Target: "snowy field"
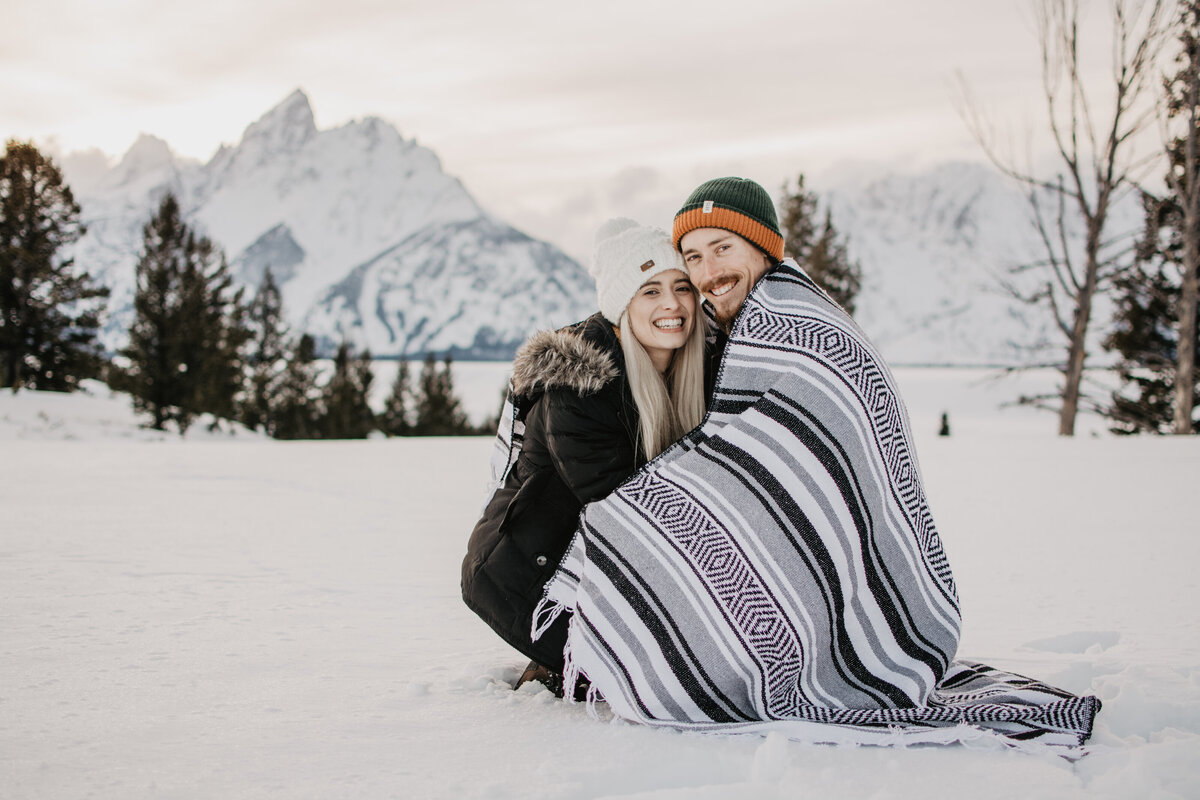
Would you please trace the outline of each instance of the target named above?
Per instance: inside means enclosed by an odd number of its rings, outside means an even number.
[[[1086,420],[1075,440],[1059,440],[1052,415],[997,406],[1046,382],[1046,375],[989,383],[979,371],[898,370],[911,410],[931,503],[959,585],[965,620],[960,654],[1103,699],[1090,754],[1078,761],[988,747],[837,748],[755,737],[703,737],[630,726],[555,699],[539,687],[508,689],[523,663],[459,601],[458,566],[484,493],[490,440],[482,438],[293,443],[193,430],[185,441],[138,430],[125,399],[0,393],[0,798],[619,798],[649,800],[740,798],[1194,798],[1200,796],[1200,539],[1197,529],[1200,439],[1111,438],[1097,420]],[[456,383],[477,419],[498,406],[503,365],[456,365]],[[950,412],[951,438],[935,436],[941,412]]]

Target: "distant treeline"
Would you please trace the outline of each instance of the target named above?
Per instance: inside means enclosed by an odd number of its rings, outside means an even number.
[[[134,316],[126,346],[108,358],[98,343],[100,319],[109,291],[59,253],[83,235],[79,208],[58,167],[31,144],[9,141],[0,162],[0,387],[73,391],[83,379],[102,378],[114,389],[129,394],[134,407],[153,429],[185,431],[200,418],[214,428],[229,420],[280,439],[361,439],[377,431],[390,436],[468,435],[494,432],[494,419],[477,428],[470,423],[453,388],[449,355],[439,365],[433,353],[427,356],[415,382],[402,361],[382,413],[376,414],[367,402],[374,377],[369,351],[358,352],[344,342],[334,355],[332,371],[320,368],[311,335],[291,336],[284,321],[281,295],[269,268],[254,297],[246,301],[243,288],[235,288],[222,250],[184,222],[176,197],[167,194],[143,229],[143,244],[136,266]]]
[[[126,346],[114,355],[103,352],[97,337],[109,292],[64,254],[85,233],[78,206],[57,165],[30,143],[8,140],[0,157],[0,387],[71,391],[84,379],[99,377],[128,395],[153,428],[185,431],[200,418],[210,425],[232,420],[277,438],[363,438],[378,430],[389,436],[491,433],[494,421],[473,428],[453,390],[448,353],[440,366],[430,354],[416,379],[402,361],[384,409],[377,415],[367,403],[373,377],[370,355],[342,342],[329,370],[318,367],[313,337],[292,335],[285,326],[280,292],[268,268],[252,299],[234,285],[222,250],[184,222],[177,200],[168,193],[145,226],[136,269],[134,316]],[[1024,184],[1046,257],[1013,266],[1006,287],[1017,304],[1038,306],[1056,322],[1063,348],[1059,391],[1021,399],[1059,412],[1061,434],[1073,436],[1076,411],[1082,407],[1107,417],[1116,433],[1200,433],[1200,325],[1200,0],[1155,4],[1135,38],[1123,0],[1113,5],[1117,97],[1158,90],[1164,137],[1162,151],[1143,163],[1164,175],[1166,190],[1158,197],[1141,188],[1124,167],[1126,140],[1154,115],[1135,116],[1127,132],[1092,154],[1078,152],[1076,130],[1097,142],[1073,46],[1078,8],[1061,0],[1043,0],[1043,71],[1052,113],[1066,92],[1064,126],[1055,128],[1063,163],[1056,177],[1025,175],[991,154],[998,167]],[[784,182],[779,207],[787,251],[832,298],[852,314],[864,273],[800,174],[794,185]],[[1102,345],[1116,358],[1117,391],[1088,389],[1083,380],[1095,338],[1094,308],[1113,309]],[[1137,187],[1146,213],[1143,229],[1130,237],[1112,232],[1106,212],[1116,192]],[[1147,79],[1167,41],[1174,66],[1158,84]],[[1133,104],[1119,104],[1105,130],[1122,131]],[[1087,230],[1083,246],[1068,233],[1076,228]],[[1035,277],[1032,290],[1012,276]],[[987,151],[988,136],[973,127]]]
[[[176,198],[168,194],[144,229],[144,249],[136,267],[135,316],[127,345],[106,369],[109,386],[131,394],[135,409],[148,415],[155,429],[172,422],[182,432],[202,413],[216,420],[232,420],[279,439],[357,439],[378,431],[390,436],[469,435],[493,431],[494,425],[477,430],[470,423],[453,388],[450,356],[445,356],[440,370],[433,354],[427,356],[414,386],[407,362],[402,362],[382,412],[376,415],[368,402],[374,380],[369,350],[358,352],[347,342],[339,346],[330,372],[319,367],[313,338],[307,334],[292,338],[287,329],[281,294],[269,268],[252,300],[243,302],[243,289],[234,289],[223,254],[208,239],[198,236],[182,219]]]

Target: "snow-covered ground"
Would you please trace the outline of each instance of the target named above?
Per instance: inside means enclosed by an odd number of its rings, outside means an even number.
[[[0,798],[654,798],[1123,798],[1200,796],[1200,539],[1195,528],[1200,439],[1055,437],[1053,416],[997,407],[1046,377],[991,382],[971,371],[901,370],[931,501],[958,583],[966,620],[960,654],[1103,699],[1090,754],[1080,761],[980,747],[841,748],[754,737],[699,737],[599,720],[537,688],[508,689],[523,663],[459,602],[458,567],[484,492],[490,441],[482,438],[287,443],[194,430],[185,441],[138,431],[124,398],[0,393]],[[493,413],[505,369],[474,366],[456,380],[474,416]],[[935,436],[941,412],[949,412],[953,436]],[[1086,420],[1081,432],[1103,431],[1097,420]]]

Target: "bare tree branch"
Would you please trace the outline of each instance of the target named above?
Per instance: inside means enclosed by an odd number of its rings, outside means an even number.
[[[1025,186],[1034,226],[1047,257],[1038,267],[1046,273],[1034,292],[1022,291],[1014,279],[1037,271],[1031,263],[1013,267],[1005,289],[1010,295],[1047,306],[1067,345],[1059,433],[1072,436],[1078,408],[1094,298],[1107,291],[1131,248],[1106,231],[1112,206],[1128,188],[1136,187],[1150,163],[1130,153],[1134,140],[1155,116],[1141,107],[1167,29],[1163,21],[1166,0],[1113,0],[1111,7],[1111,73],[1112,109],[1104,120],[1098,118],[1084,78],[1079,0],[1035,0],[1035,21],[1041,61],[1043,97],[1048,114],[1048,130],[1059,161],[1058,175],[1048,179],[1019,168],[996,149],[994,129],[985,119],[961,75],[959,114],[996,169]],[[1081,241],[1071,237],[1075,222],[1083,232]],[[1051,206],[1040,195],[1055,199]]]

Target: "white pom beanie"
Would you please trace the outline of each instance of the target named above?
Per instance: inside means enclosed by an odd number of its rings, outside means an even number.
[[[614,324],[618,324],[621,315],[639,288],[658,273],[674,269],[686,272],[682,258],[666,232],[657,228],[643,226],[629,218],[616,218],[603,223],[596,233],[592,261],[589,271],[596,282],[599,308],[605,318]]]

